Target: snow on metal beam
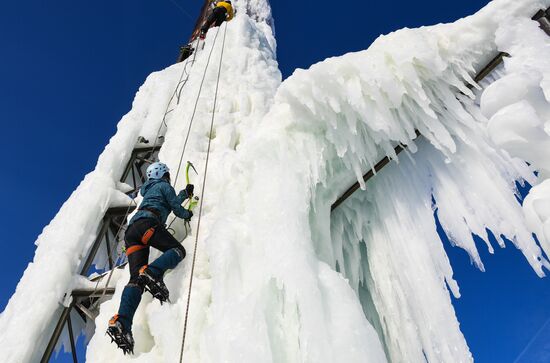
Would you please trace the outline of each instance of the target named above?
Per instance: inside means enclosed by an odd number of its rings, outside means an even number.
[[[74,297],[83,297],[90,298],[106,296],[111,296],[115,293],[115,288],[113,287],[106,287],[108,288],[94,289],[77,289],[73,290],[71,295]]]
[[[504,57],[509,57],[510,55],[501,51],[497,56],[492,59],[486,66],[481,69],[475,77],[474,80],[478,83],[497,68],[503,61]],[[550,7],[545,10],[539,10],[532,18],[532,20],[538,21],[542,30],[544,30],[550,37]],[[340,205],[356,191],[360,188],[360,183],[356,182],[345,191],[331,206],[331,212],[335,210]],[[385,157],[378,162],[373,169],[369,170],[366,174],[363,175],[363,181],[366,182],[370,179],[383,168],[390,163],[391,159],[389,157]],[[398,145],[395,149],[396,156],[397,155],[407,148],[403,145]],[[421,136],[420,135],[417,130],[417,137]]]
[[[539,10],[532,18],[532,20],[538,21],[540,25],[540,27],[546,34],[550,36],[550,6],[548,9],[544,10]]]

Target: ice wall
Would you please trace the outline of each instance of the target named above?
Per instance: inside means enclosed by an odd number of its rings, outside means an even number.
[[[490,45],[496,37],[497,49],[511,53],[486,90],[481,90],[480,109],[477,103],[459,94],[456,101],[448,96],[450,91],[456,93],[452,83],[444,79],[434,82],[420,81],[422,92],[416,92],[418,98],[434,112],[435,118],[420,110],[407,111],[415,129],[422,130],[415,122],[418,115],[424,113],[423,119],[436,118],[449,137],[445,143],[439,135],[435,143],[425,132],[417,143],[418,151],[410,157],[401,157],[399,165],[390,166],[368,183],[366,192],[358,192],[333,214],[329,241],[328,232],[319,236],[327,242],[319,244],[320,255],[342,270],[360,297],[366,314],[377,328],[392,361],[422,361],[447,362],[468,361],[472,359],[459,329],[447,290],[459,297],[458,285],[453,279],[450,264],[437,235],[433,214],[435,210],[452,243],[468,251],[475,266],[484,269],[472,237],[472,233],[485,238],[489,252],[495,251],[488,241],[488,232],[495,235],[501,247],[505,246],[504,236],[521,250],[537,274],[542,277],[549,265],[541,248],[548,254],[546,231],[548,218],[548,191],[546,181],[535,187],[524,203],[525,216],[516,200],[517,193],[514,182],[525,180],[533,184],[545,179],[545,164],[548,160],[548,131],[544,129],[548,119],[548,100],[545,96],[544,73],[548,72],[546,52],[550,43],[548,37],[530,17],[539,5],[543,9],[549,4],[521,4],[535,7],[520,17],[505,15],[506,2],[494,2],[478,14],[451,25],[431,28],[439,32],[431,44],[444,44],[451,31],[464,36],[462,25],[479,35],[478,39]],[[425,69],[436,70],[438,65],[426,58],[412,62],[419,75]],[[440,47],[431,47],[431,59],[453,59]],[[409,106],[403,101],[412,93],[405,91],[397,110],[388,109],[399,116],[392,118],[402,122],[399,113]],[[476,63],[474,58],[464,57],[455,71]],[[490,14],[498,26],[490,28],[485,17]],[[530,236],[536,231],[540,242],[540,248]],[[510,155],[530,161],[531,169],[524,163]],[[392,61],[395,53],[391,51],[384,54]],[[401,43],[419,46],[419,40]],[[537,180],[532,173],[533,169],[541,171]],[[471,50],[476,53],[476,43],[470,43]],[[349,154],[349,147],[339,155]],[[321,205],[326,196],[320,195]]]
[[[197,232],[195,215],[192,234],[183,241],[189,257],[165,278],[173,302],[162,306],[145,294],[134,321],[135,356],[124,356],[104,335],[108,319],[115,313],[129,272],[115,276],[116,292],[112,300],[103,303],[87,353],[88,362],[179,362],[193,244],[198,234],[198,247],[184,362],[469,362],[472,358],[452,308],[449,291],[459,297],[458,285],[434,225],[434,209],[454,244],[466,250],[479,268],[484,267],[470,234],[486,237],[489,228],[504,245],[504,235],[520,248],[536,273],[542,276],[549,264],[530,234],[534,231],[544,234],[550,214],[545,208],[546,189],[540,183],[525,202],[523,211],[516,200],[515,180],[525,180],[535,184],[534,168],[544,177],[545,160],[532,146],[546,141],[538,131],[548,131],[546,110],[548,66],[541,60],[536,69],[520,64],[534,53],[547,51],[548,39],[529,18],[536,10],[550,6],[550,0],[495,0],[475,15],[452,24],[400,31],[381,37],[367,50],[327,60],[296,73],[282,84],[275,59],[276,45],[268,0],[238,0],[236,18],[226,26],[211,30],[183,89],[180,102],[160,129],[165,138],[160,157],[175,172],[182,161],[192,161],[200,174],[191,181],[205,191],[201,229]],[[35,361],[43,349],[42,329],[53,323],[50,314],[69,290],[82,257],[95,234],[100,217],[108,206],[128,203],[116,182],[139,135],[154,139],[184,64],[151,75],[136,97],[132,111],[120,122],[118,131],[91,173],[40,237],[36,256],[0,319],[2,356],[13,362]],[[395,157],[393,148],[398,142],[408,146],[408,151],[369,182],[367,192],[358,192],[331,215],[329,206],[351,184],[385,155]],[[486,89],[474,93],[465,85],[498,48],[513,54]],[[525,93],[501,101],[508,76],[514,85],[524,82]],[[213,142],[206,186],[201,184],[209,138]],[[42,311],[29,306],[37,296],[46,296]],[[526,122],[518,124],[511,113],[519,107]],[[215,110],[214,95],[218,74],[221,83]],[[525,29],[534,41],[518,42]],[[178,176],[176,189],[184,188],[184,177]],[[181,238],[182,225],[178,220],[173,226]],[[39,341],[33,352],[24,341]],[[85,212],[74,209],[83,202],[89,205]],[[527,135],[537,142],[521,144]],[[496,126],[501,113],[505,128]],[[510,27],[521,29],[522,33],[506,32]],[[214,133],[208,133],[214,116]],[[546,239],[540,244],[548,252]],[[530,167],[515,156],[528,160]],[[520,78],[529,70],[531,77]]]
[[[487,238],[488,228],[496,235],[500,245],[504,246],[504,236],[520,249],[537,274],[542,277],[549,265],[540,247],[532,238],[529,226],[516,199],[515,180],[536,183],[535,177],[525,163],[494,147],[486,130],[487,119],[481,111],[474,95],[465,85],[479,68],[502,47],[495,43],[495,34],[516,23],[516,19],[529,19],[537,10],[549,6],[548,2],[525,2],[495,1],[475,15],[452,24],[414,30],[400,31],[379,39],[366,51],[327,60],[306,71],[298,71],[279,88],[274,105],[264,121],[269,124],[258,140],[247,145],[250,155],[269,154],[269,162],[251,167],[256,183],[249,191],[255,201],[263,198],[281,214],[270,214],[269,221],[262,223],[259,209],[253,209],[254,240],[265,240],[267,245],[296,251],[296,246],[315,249],[317,256],[336,270],[341,270],[361,298],[366,315],[378,331],[390,359],[396,362],[466,362],[472,359],[452,307],[448,289],[458,298],[459,290],[435,227],[434,209],[454,244],[466,250],[479,268],[484,269],[471,233]],[[358,194],[330,218],[330,205],[354,180],[362,174],[385,154],[392,156],[396,142],[408,145],[412,155],[402,157],[398,169],[385,171],[373,180],[367,194]],[[540,37],[541,43],[524,45],[535,53],[546,47],[548,39],[535,22],[527,21]],[[284,255],[284,270],[296,271],[292,262],[297,257]],[[288,179],[309,186],[304,191],[287,188]],[[419,130],[423,136],[415,143],[415,130]],[[276,134],[283,132],[285,143]],[[499,69],[500,77],[508,71]]]
[[[305,362],[360,361],[366,357],[373,362],[385,362],[383,350],[375,331],[364,317],[354,292],[340,275],[318,260],[310,243],[296,243],[308,229],[308,225],[277,223],[277,219],[294,215],[293,209],[303,202],[304,212],[309,204],[308,196],[302,192],[306,185],[302,180],[288,179],[290,193],[277,191],[284,181],[285,166],[275,162],[281,149],[290,147],[282,127],[287,120],[263,121],[279,85],[280,75],[275,60],[274,41],[268,17],[246,16],[239,10],[237,17],[228,25],[215,120],[197,262],[184,356],[184,361],[211,362]],[[102,334],[96,334],[90,343],[86,359],[91,362],[117,361],[178,361],[180,349],[191,261],[189,257],[183,264],[168,275],[165,280],[171,291],[172,305],[161,306],[146,295],[136,315],[134,330],[136,356],[124,357]],[[183,160],[192,160],[202,177],[218,67],[225,26],[209,31],[203,53],[197,58],[192,75],[184,90],[189,97],[182,100],[169,125],[160,158],[175,170],[180,159],[210,49],[214,49],[200,97]],[[103,304],[96,322],[98,332],[104,331],[109,318],[116,310],[127,275],[117,283],[117,292],[112,301]],[[196,231],[183,244],[191,257]],[[269,188],[257,195],[258,186]],[[185,181],[178,179],[178,187],[183,187]],[[243,2],[237,2],[238,10],[244,7]],[[283,199],[292,204],[283,206]],[[266,138],[272,129],[276,133]],[[274,170],[263,173],[263,168]],[[278,237],[274,243],[268,239]]]

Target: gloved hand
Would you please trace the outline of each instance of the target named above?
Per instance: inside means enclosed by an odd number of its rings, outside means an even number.
[[[191,197],[193,195],[194,189],[194,185],[192,184],[188,184],[185,189],[185,192],[186,190],[188,196]]]
[[[190,215],[189,217],[185,219],[186,222],[190,222],[190,221],[193,216],[193,212],[191,210],[187,210]]]

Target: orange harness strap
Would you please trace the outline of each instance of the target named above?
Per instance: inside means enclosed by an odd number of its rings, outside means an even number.
[[[141,241],[144,245],[147,245],[148,242],[153,235],[155,231],[155,229],[154,227],[150,227],[143,235]]]
[[[153,235],[155,231],[155,227],[151,227],[144,233],[141,239],[141,241],[142,245],[135,245],[127,248],[126,251],[126,255],[128,256],[135,252],[139,251],[150,246],[147,245]]]
[[[126,254],[127,256],[131,255],[131,254],[136,252],[145,248],[148,248],[148,246],[144,245],[135,245],[126,249]]]

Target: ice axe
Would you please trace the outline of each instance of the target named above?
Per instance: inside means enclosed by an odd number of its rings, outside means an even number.
[[[192,168],[194,172],[198,175],[198,173],[196,169],[193,164],[189,161],[187,161],[186,172],[186,180],[187,184],[190,184],[189,172],[191,168]],[[191,210],[198,204],[199,199],[197,196],[193,196],[195,197],[188,199],[190,200],[188,209]]]
[[[190,168],[192,168],[194,172],[198,175],[198,173],[196,169],[193,164],[189,161],[187,161],[186,172],[186,180],[187,184],[190,184],[189,172]]]

